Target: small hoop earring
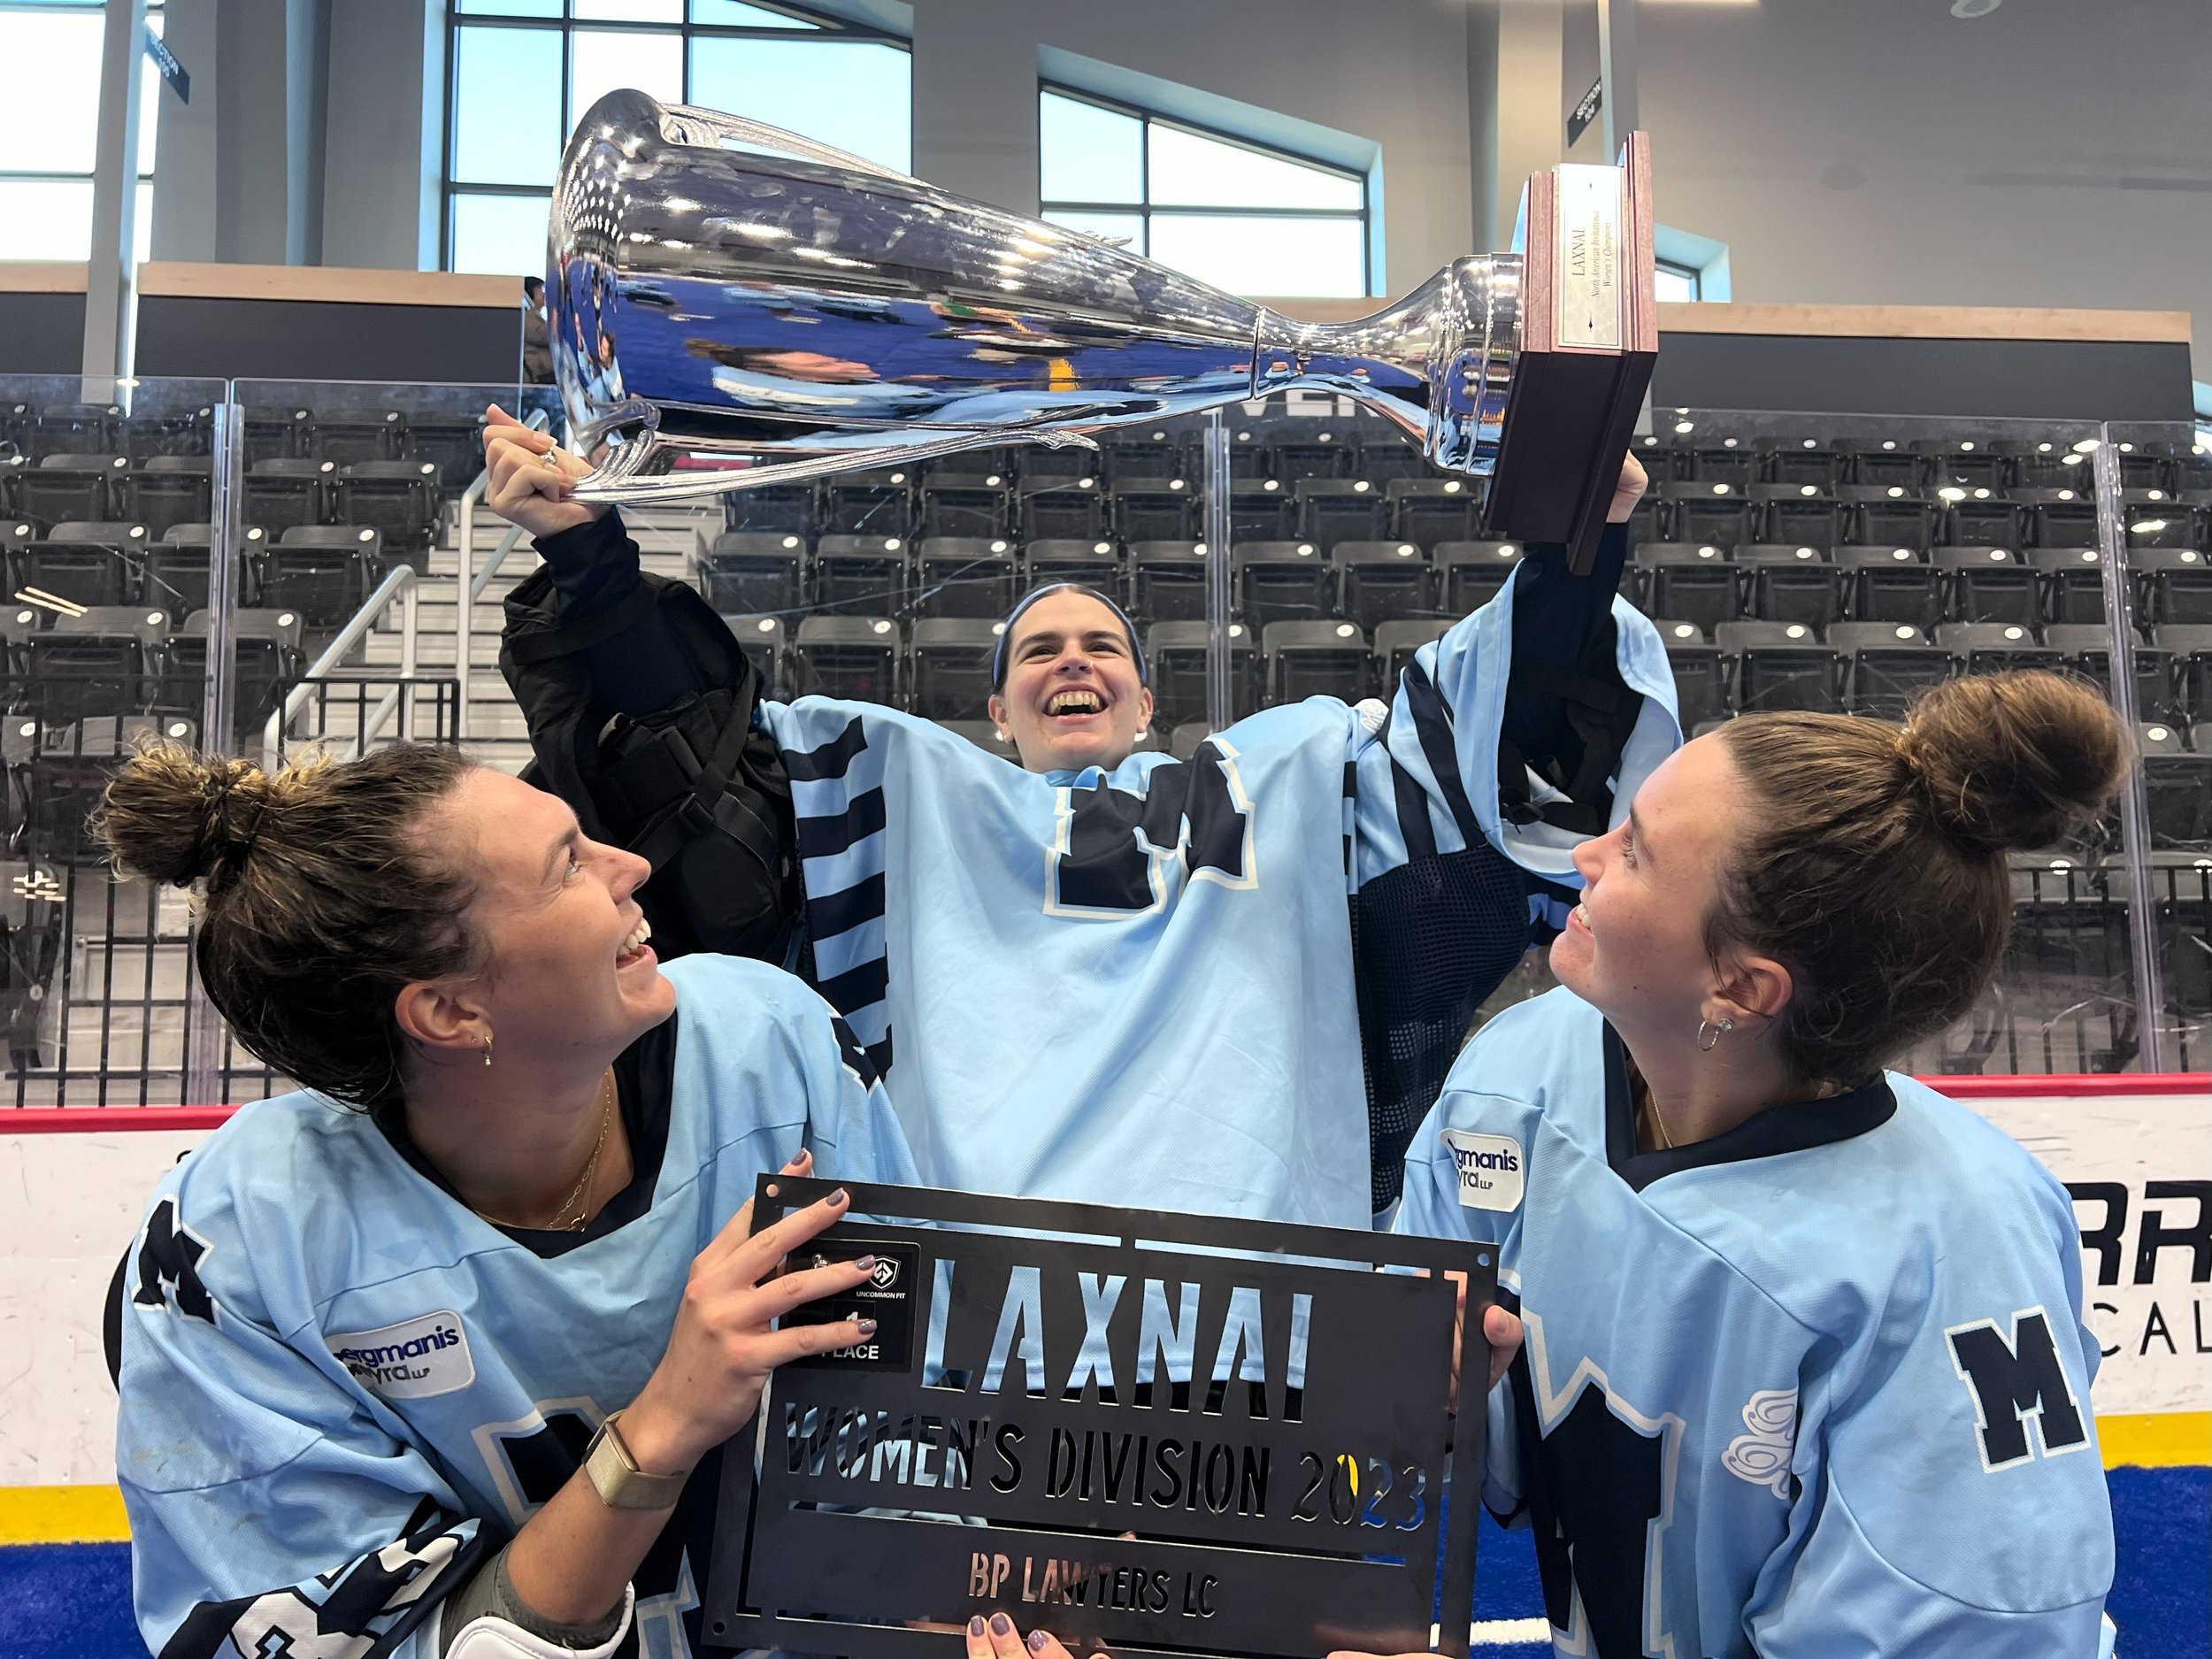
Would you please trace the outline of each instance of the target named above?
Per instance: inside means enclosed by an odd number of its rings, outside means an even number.
[[[488,1034],[483,1040],[483,1064],[488,1069],[493,1064],[493,1038]]]
[[[1701,1051],[1709,1052],[1716,1047],[1720,1037],[1734,1030],[1732,1019],[1724,1017],[1717,1023],[1701,1019],[1696,1044]]]

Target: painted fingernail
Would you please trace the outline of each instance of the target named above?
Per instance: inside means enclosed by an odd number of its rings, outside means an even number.
[[[833,1209],[844,1207],[849,1201],[849,1195],[844,1189],[841,1188],[833,1192],[825,1201],[829,1207]]]
[[[1011,1633],[1013,1627],[1010,1618],[1004,1612],[997,1612],[991,1617],[990,1624],[993,1632],[1001,1635]]]
[[[968,1625],[968,1634],[974,1638],[982,1638],[987,1632],[987,1622],[983,1616],[978,1615],[972,1617]]]
[[[878,1322],[872,1318],[856,1317],[855,1321],[856,1327],[860,1336],[864,1339],[873,1334],[877,1328]]]
[[[1040,1628],[1032,1631],[1027,1639],[1027,1645],[1032,1651],[1041,1653],[1051,1639],[1048,1632]]]

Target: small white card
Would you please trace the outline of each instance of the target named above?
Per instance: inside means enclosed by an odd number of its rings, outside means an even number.
[[[1519,1208],[1524,1195],[1525,1176],[1521,1148],[1511,1137],[1448,1129],[1442,1132],[1441,1140],[1455,1159],[1459,1179],[1458,1198],[1463,1207],[1508,1212]]]
[[[334,1355],[363,1386],[386,1399],[412,1399],[441,1395],[468,1387],[474,1380],[473,1364],[464,1327],[457,1313],[444,1310],[373,1330],[326,1335],[326,1341]]]

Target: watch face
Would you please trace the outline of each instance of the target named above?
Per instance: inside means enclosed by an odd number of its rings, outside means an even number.
[[[851,1290],[803,1304],[784,1316],[785,1325],[825,1324],[857,1317],[875,1319],[878,1327],[869,1338],[845,1348],[790,1362],[800,1368],[905,1370],[910,1363],[917,1280],[920,1271],[920,1246],[895,1240],[823,1236],[808,1242],[786,1259],[795,1270],[872,1255],[877,1259],[872,1278]]]

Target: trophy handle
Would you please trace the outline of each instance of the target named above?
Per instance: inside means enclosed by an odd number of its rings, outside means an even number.
[[[753,148],[790,155],[926,188],[920,180],[875,162],[784,129],[700,106],[668,105],[663,110],[663,134],[665,142],[715,148],[724,138]]]

